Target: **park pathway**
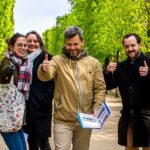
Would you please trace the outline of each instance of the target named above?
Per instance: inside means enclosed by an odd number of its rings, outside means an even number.
[[[109,108],[110,108],[111,114],[101,130],[93,130],[91,141],[90,148],[90,150],[124,150],[124,147],[118,145],[117,142],[117,126],[120,114],[121,107],[121,105],[122,107],[120,98],[115,98],[114,93],[114,91],[110,91],[106,98],[106,102]]]

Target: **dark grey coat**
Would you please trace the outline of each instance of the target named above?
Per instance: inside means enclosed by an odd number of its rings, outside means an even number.
[[[149,58],[145,56],[141,53],[139,57],[133,62],[128,59],[118,64],[116,71],[112,74],[108,74],[104,73],[105,80],[107,85],[107,89],[112,89],[118,87],[121,95],[123,106],[122,110],[121,111],[121,116],[118,125],[118,144],[126,146],[127,144],[127,130],[129,123],[132,125],[133,131],[133,146],[136,147],[150,147],[150,70],[147,77],[141,77],[139,74],[139,68],[140,66],[144,66],[144,61],[145,59],[147,63],[150,68],[150,58]]]

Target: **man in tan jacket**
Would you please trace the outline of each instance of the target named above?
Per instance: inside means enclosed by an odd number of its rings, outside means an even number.
[[[65,45],[63,49],[63,54],[53,57],[51,61],[48,61],[47,56],[45,56],[45,59],[41,65],[38,70],[38,76],[42,81],[46,81],[50,80],[54,78],[55,83],[54,104],[54,134],[55,150],[71,150],[71,143],[74,150],[89,150],[89,145],[91,134],[92,129],[85,129],[81,128],[77,119],[77,113],[80,112],[91,114],[91,113],[95,114],[98,109],[105,98],[105,84],[101,67],[98,60],[90,56],[88,56],[86,51],[82,48],[84,44],[83,36],[82,31],[79,27],[75,26],[71,26],[66,29],[64,33]]]

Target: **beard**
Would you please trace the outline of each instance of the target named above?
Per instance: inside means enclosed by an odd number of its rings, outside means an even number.
[[[127,55],[131,60],[134,60],[139,56],[140,52],[138,51],[130,51],[132,52],[128,52]]]
[[[71,57],[77,57],[78,55],[79,54],[75,51],[69,51],[70,58]]]
[[[77,50],[67,50],[69,55],[71,58],[75,58],[79,55],[80,51],[81,50],[75,49]]]

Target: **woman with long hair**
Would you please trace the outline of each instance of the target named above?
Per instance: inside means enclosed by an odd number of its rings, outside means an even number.
[[[27,32],[26,36],[28,47],[28,52],[29,64],[32,71],[31,74],[31,82],[29,96],[27,101],[26,102],[26,124],[23,129],[28,135],[28,140],[29,150],[40,150],[38,149],[45,150],[51,150],[51,148],[49,142],[49,138],[51,135],[51,128],[52,108],[52,101],[54,93],[54,81],[52,80],[47,82],[43,82],[37,78],[37,70],[39,66],[43,61],[45,57],[45,54],[48,54],[48,59],[50,60],[52,56],[45,50],[43,41],[39,34],[35,31],[32,31],[28,33]]]
[[[27,43],[25,35],[23,35],[19,33],[15,33],[10,39],[8,43],[8,49],[1,63],[0,74],[1,78],[0,79],[0,83],[3,84],[10,83],[10,81],[13,75],[13,77],[14,81],[13,81],[17,88],[23,93],[25,97],[28,92],[29,87],[30,83],[30,70],[28,66],[27,55]],[[10,150],[26,150],[26,145],[22,129],[19,129],[21,130],[15,132],[11,132],[5,133],[6,132],[1,132],[1,134],[7,146]]]

